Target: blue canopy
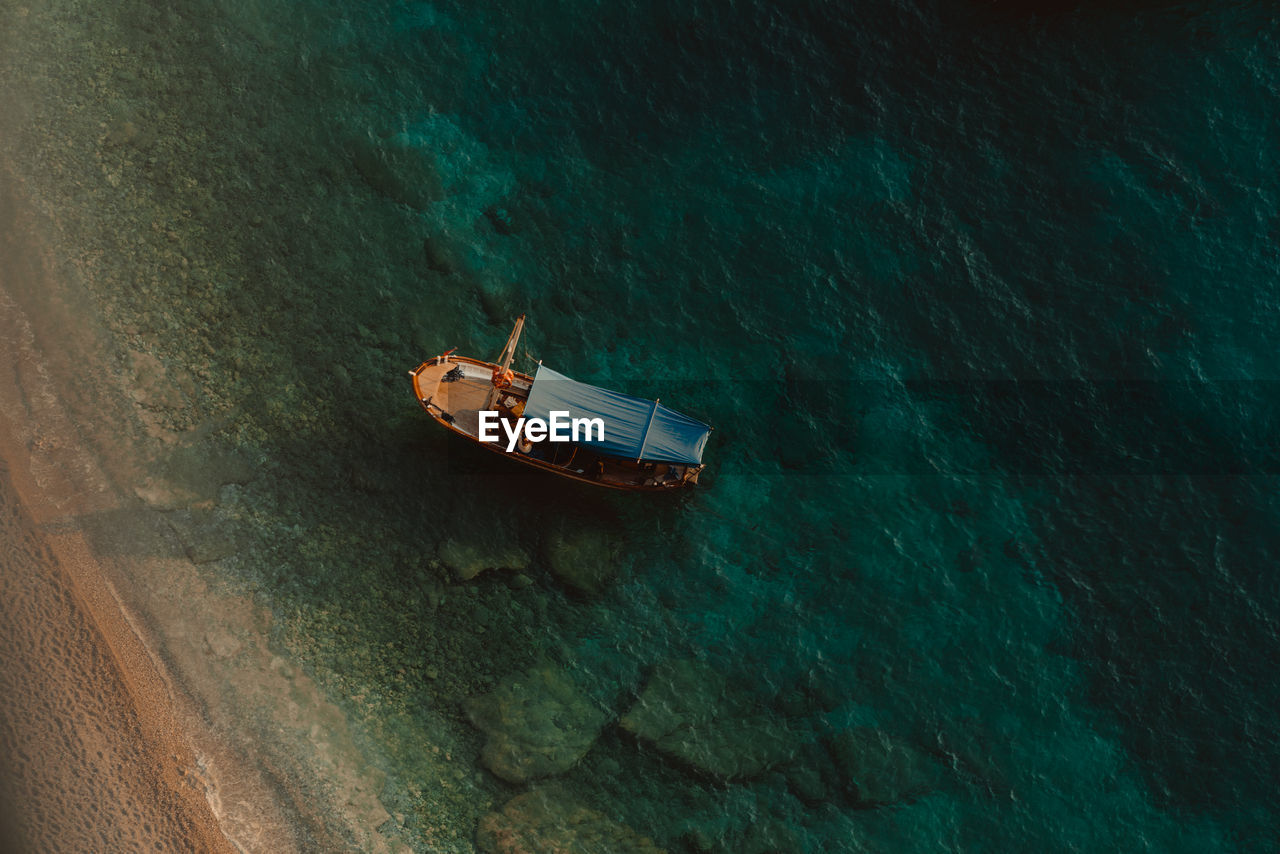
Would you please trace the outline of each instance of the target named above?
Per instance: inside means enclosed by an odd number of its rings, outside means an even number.
[[[627,395],[579,382],[540,365],[536,374],[523,414],[526,418],[537,417],[550,422],[552,411],[569,413],[568,418],[601,418],[604,425],[604,439],[580,442],[605,454],[626,459],[689,464],[700,464],[711,427],[653,401]]]

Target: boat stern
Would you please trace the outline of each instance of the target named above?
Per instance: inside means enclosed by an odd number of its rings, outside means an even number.
[[[433,398],[437,395],[442,378],[454,367],[447,353],[424,362],[408,372],[412,382],[415,395],[419,402],[428,413],[434,415],[444,412],[442,408],[433,404]],[[432,412],[433,406],[436,411]]]

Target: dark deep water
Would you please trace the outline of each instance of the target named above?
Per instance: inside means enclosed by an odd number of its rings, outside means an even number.
[[[238,410],[223,439],[258,456],[264,476],[226,501],[264,545],[219,569],[255,588],[290,628],[278,639],[359,715],[392,772],[388,791],[424,850],[469,850],[474,814],[442,807],[397,751],[439,729],[480,753],[459,703],[540,661],[566,672],[612,720],[627,711],[661,661],[694,657],[723,673],[754,716],[797,738],[792,760],[730,782],[686,767],[608,724],[583,760],[559,777],[569,791],[675,851],[1029,850],[1271,851],[1278,837],[1280,605],[1276,342],[1280,272],[1280,58],[1276,17],[1267,5],[875,2],[437,3],[340,4],[308,0],[277,9],[241,4],[136,9],[142,52],[173,77],[151,96],[204,136],[132,178],[165,199],[183,156],[214,198],[195,218],[235,236],[236,254],[207,260],[242,272],[176,296],[223,311],[205,334],[213,380]],[[402,381],[403,370],[449,347],[492,356],[518,313],[530,313],[528,352],[578,379],[651,396],[715,425],[704,488],[671,501],[594,494],[494,465],[432,431]],[[868,726],[908,745],[930,783],[886,807],[858,804],[840,734]],[[543,570],[551,529],[603,531],[621,554],[619,574],[595,597],[575,595]],[[457,585],[449,549],[489,538],[495,514],[530,557],[531,587],[509,585],[496,570]],[[437,816],[457,816],[464,840],[447,843],[422,829]],[[154,314],[145,294],[113,297],[117,317]],[[524,788],[484,778],[476,787],[497,805]]]

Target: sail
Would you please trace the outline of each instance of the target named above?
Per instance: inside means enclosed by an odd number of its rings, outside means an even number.
[[[710,426],[651,400],[631,396],[579,382],[543,366],[539,366],[523,415],[550,421],[552,412],[567,412],[569,418],[600,418],[604,425],[604,438],[579,443],[605,454],[621,458],[697,465],[701,462]]]

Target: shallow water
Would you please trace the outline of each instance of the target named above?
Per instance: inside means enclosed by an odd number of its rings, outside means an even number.
[[[774,729],[797,734],[797,758],[741,781],[708,780],[610,724],[561,782],[569,793],[671,848],[717,844],[724,850],[1265,850],[1276,836],[1276,631],[1274,455],[1276,292],[1276,23],[1260,9],[1019,12],[982,4],[658,4],[345,4],[131,6],[104,16],[85,55],[58,53],[82,19],[71,4],[28,9],[36,97],[23,162],[52,187],[48,205],[80,240],[104,316],[124,341],[189,379],[149,403],[163,429],[201,431],[200,452],[234,474],[215,493],[227,548],[205,566],[272,610],[277,643],[344,705],[389,776],[383,799],[419,850],[470,850],[476,819],[520,790],[476,767],[441,780],[429,744],[473,761],[482,744],[459,704],[538,664],[561,668],[612,720],[629,709],[659,662],[693,657],[712,664]],[[703,488],[675,498],[602,495],[510,469],[440,433],[417,410],[402,372],[443,349],[496,353],[515,315],[529,313],[528,353],[579,379],[655,397],[714,425]],[[891,807],[859,808],[841,780],[832,740],[858,725],[892,734],[936,766],[933,786]],[[580,595],[549,574],[557,531],[604,533],[618,550],[617,575],[595,596]],[[528,556],[525,569],[456,581],[449,549],[489,542],[496,531]],[[180,481],[186,462],[175,452],[158,469]],[[802,793],[806,766],[822,794]]]

